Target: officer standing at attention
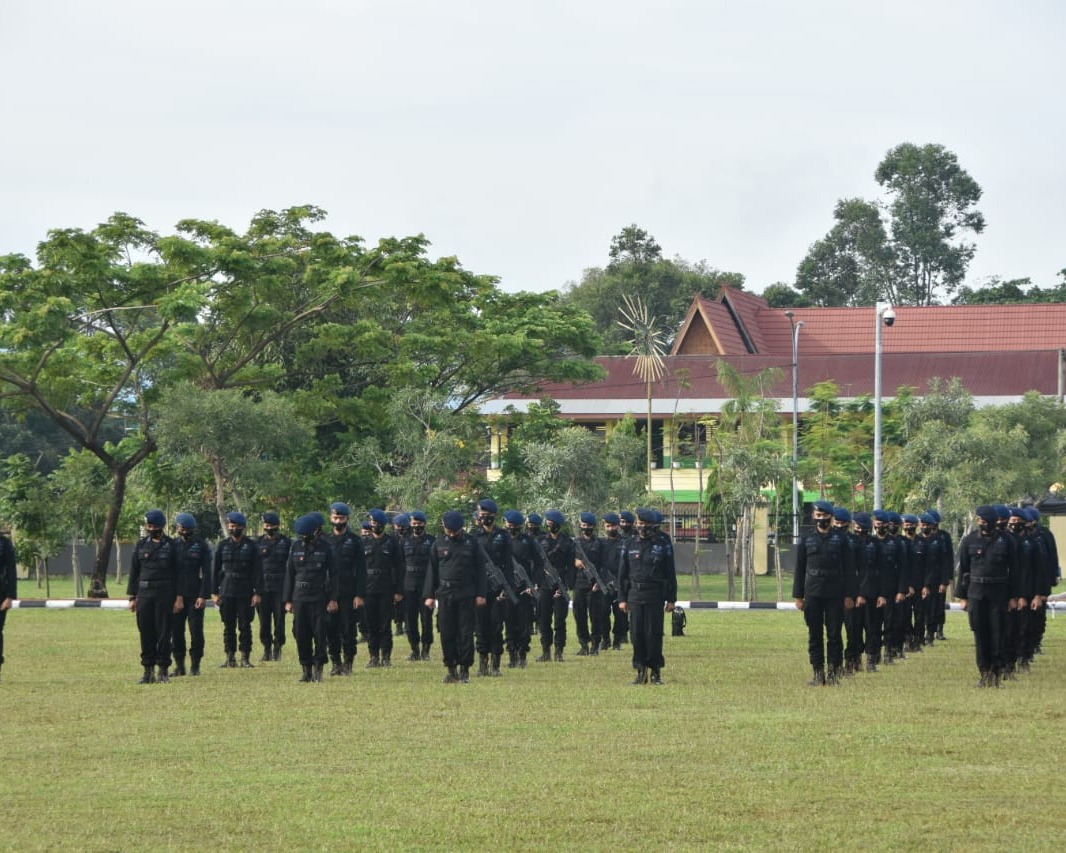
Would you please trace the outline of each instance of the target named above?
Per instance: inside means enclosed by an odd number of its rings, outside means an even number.
[[[613,512],[608,512],[603,515],[604,535],[601,539],[601,576],[606,583],[614,588],[605,591],[603,612],[604,628],[600,650],[620,649],[625,633],[624,626],[620,627],[620,613],[617,609],[617,575],[620,565],[623,543],[620,533],[620,516]],[[612,616],[614,625],[614,635],[613,642],[611,632]]]
[[[433,641],[433,626],[432,611],[425,607],[422,591],[427,573],[434,536],[426,533],[426,514],[420,510],[410,512],[410,533],[401,540],[405,568],[403,584],[406,632],[412,651],[407,661],[429,660],[429,651]]]
[[[210,594],[212,563],[211,547],[196,532],[197,520],[191,513],[180,513],[175,519],[178,537],[174,540],[179,556],[179,592],[184,606],[174,614],[171,627],[172,647],[175,666],[173,676],[186,676],[186,648],[185,626],[188,625],[191,668],[188,672],[194,676],[200,676],[200,664],[205,650],[204,627],[204,607]]]
[[[578,656],[598,655],[601,640],[604,633],[604,598],[606,591],[593,582],[591,575],[575,546],[575,576],[573,606],[575,627],[580,647]],[[588,558],[596,567],[598,571],[605,569],[601,540],[596,535],[597,518],[594,513],[586,511],[579,515],[579,537],[577,541]]]
[[[843,653],[842,626],[845,610],[852,610],[857,592],[852,547],[846,532],[832,527],[833,505],[827,501],[816,501],[812,512],[816,530],[807,534],[798,547],[792,594],[798,610],[803,611],[808,630],[808,653],[813,672],[811,686],[837,685],[843,673]],[[829,663],[828,678],[825,667],[827,651]]]
[[[221,541],[216,548],[214,558],[214,600],[219,609],[223,624],[223,638],[226,658],[219,668],[237,667],[238,632],[241,657],[240,668],[251,668],[252,633],[251,620],[255,608],[260,602],[258,591],[262,583],[262,561],[257,544],[246,535],[247,519],[243,513],[232,511],[227,514],[227,527],[229,537]]]
[[[629,541],[623,554],[619,578],[619,608],[629,615],[633,647],[633,666],[638,671],[632,685],[646,684],[650,678],[652,684],[662,684],[661,670],[665,663],[663,655],[664,612],[673,612],[677,594],[677,582],[673,546],[668,537],[658,530],[659,513],[649,508],[639,508],[637,512],[637,537]]]
[[[15,549],[11,541],[7,536],[0,534],[0,669],[4,661],[3,633],[8,611],[17,597],[17,577],[16,554]]]
[[[264,649],[261,661],[281,661],[282,647],[285,643],[285,612],[283,590],[284,580],[292,539],[280,531],[280,516],[275,512],[269,511],[262,513],[263,533],[257,540],[263,567],[263,581],[258,608],[260,642]]]
[[[538,615],[542,654],[537,660],[544,663],[551,660],[551,646],[554,641],[554,661],[562,662],[567,637],[566,622],[569,609],[564,592],[574,586],[576,569],[575,562],[575,547],[572,538],[562,530],[566,518],[560,510],[552,509],[543,514],[547,531],[539,538],[546,557],[561,582],[558,586],[544,573],[537,581],[540,591],[538,605]]]
[[[168,671],[171,659],[171,621],[173,614],[184,608],[184,601],[178,593],[178,575],[179,569],[178,550],[173,540],[165,534],[166,518],[162,510],[152,509],[145,514],[146,535],[137,542],[132,557],[127,589],[130,610],[135,613],[140,637],[143,674],[138,684],[165,683],[169,681]],[[154,675],[153,670],[158,665],[158,676]]]
[[[365,531],[358,534],[349,527],[351,511],[346,503],[338,501],[330,506],[330,520],[333,532],[327,535],[327,540],[334,550],[334,566],[339,578],[339,590],[338,607],[329,620],[329,655],[332,665],[330,676],[351,675],[353,661],[357,652],[357,622],[359,614],[355,608],[356,574],[362,571],[364,556],[364,538],[369,538],[371,534],[368,521]]]
[[[299,517],[293,526],[298,538],[293,543],[287,563],[282,595],[286,612],[293,613],[293,630],[302,671],[300,682],[321,682],[323,666],[328,658],[328,622],[331,614],[337,612],[339,591],[338,576],[334,569],[334,550],[321,534],[325,519],[317,512]]]
[[[444,684],[469,682],[469,671],[474,659],[475,608],[486,606],[487,578],[482,551],[473,537],[464,531],[464,520],[461,513],[455,510],[444,513],[442,520],[444,535],[436,538],[430,553],[430,563],[423,590],[424,605],[431,610],[439,603],[440,610],[438,615],[444,666],[448,669]]]
[[[393,644],[392,623],[393,605],[402,600],[404,565],[399,539],[384,531],[389,519],[382,509],[370,510],[371,535],[363,540],[363,565],[356,570],[356,589],[353,604],[356,609],[363,607],[367,622],[369,658],[366,668],[390,667]]]
[[[531,641],[533,621],[535,617],[535,590],[523,581],[519,581],[516,570],[515,588],[519,603],[508,608],[506,645],[509,657],[508,668],[526,668]],[[507,530],[511,538],[511,550],[514,561],[521,565],[529,582],[541,572],[540,552],[536,549],[531,536],[523,531],[525,516],[519,510],[509,510],[504,515]]]
[[[489,577],[488,582],[487,606],[476,611],[476,646],[479,657],[478,676],[500,676],[500,663],[504,645],[504,629],[510,604],[502,586]],[[512,559],[511,536],[496,525],[498,506],[494,500],[487,498],[478,502],[478,528],[473,534],[513,589],[514,585],[514,573]]]

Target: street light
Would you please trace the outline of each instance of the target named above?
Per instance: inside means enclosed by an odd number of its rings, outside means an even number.
[[[882,509],[882,349],[882,326],[894,326],[896,317],[893,307],[888,303],[877,302],[876,306],[875,329],[875,366],[874,409],[875,418],[874,431],[874,509]]]
[[[801,504],[799,497],[799,489],[797,471],[798,455],[798,342],[800,329],[804,326],[803,321],[794,321],[794,311],[785,311],[785,315],[789,320],[792,331],[792,400],[793,440],[792,466],[793,470],[792,487],[792,504],[793,526],[792,538],[793,544],[798,543],[799,539],[799,515]]]

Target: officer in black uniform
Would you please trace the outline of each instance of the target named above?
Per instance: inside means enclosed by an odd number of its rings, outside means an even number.
[[[429,660],[430,650],[433,640],[433,615],[431,610],[425,607],[422,591],[429,565],[430,553],[435,537],[426,533],[427,518],[423,511],[415,510],[410,513],[410,533],[400,541],[404,562],[404,579],[403,584],[406,634],[412,650],[408,661]]]
[[[812,686],[836,685],[843,674],[843,655],[842,624],[845,611],[853,609],[857,588],[852,549],[846,533],[832,527],[834,505],[827,501],[816,501],[812,512],[816,529],[803,538],[798,547],[792,592],[797,608],[803,612],[808,631],[808,655],[813,671]],[[825,668],[827,651],[829,664],[828,677]]]
[[[893,664],[902,656],[903,634],[903,616],[902,603],[905,599],[908,579],[904,566],[905,559],[898,538],[890,533],[891,514],[884,510],[874,510],[873,515],[873,530],[874,558],[878,564],[877,574],[878,578],[877,600],[883,612],[883,624],[882,639],[884,651],[884,663]]]
[[[617,630],[618,624],[617,597],[617,576],[620,565],[623,543],[620,531],[620,516],[613,512],[606,512],[602,518],[604,535],[600,537],[601,549],[601,562],[598,566],[602,578],[609,588],[605,590],[603,604],[603,630],[600,647],[602,651],[610,650],[613,646],[612,635],[612,621]]]
[[[932,515],[926,511],[918,515],[918,534],[914,540],[914,556],[917,567],[920,572],[919,597],[922,615],[916,624],[922,629],[921,641],[926,646],[934,645],[938,619],[937,609],[943,609],[943,596],[950,581],[953,568],[950,564],[945,565],[945,555],[942,541],[936,534],[936,524]]]
[[[604,625],[605,591],[594,582],[575,546],[575,576],[573,606],[576,632],[580,647],[578,656],[598,655],[602,638],[605,632]],[[585,554],[598,570],[605,565],[602,542],[596,534],[598,519],[594,513],[586,511],[579,515],[579,541]]]
[[[544,550],[546,559],[550,562],[561,582],[562,588],[554,584],[545,573],[534,579],[539,588],[538,615],[542,654],[537,660],[544,663],[551,660],[551,647],[554,641],[554,661],[562,662],[567,637],[566,630],[566,621],[569,609],[563,589],[572,589],[575,581],[575,550],[572,538],[562,530],[566,518],[560,510],[551,509],[544,514],[546,532],[542,534],[539,540]]]
[[[171,660],[171,621],[173,614],[184,608],[184,601],[178,593],[179,569],[178,550],[173,540],[165,534],[166,518],[162,510],[152,509],[145,514],[146,535],[137,542],[132,557],[127,589],[130,610],[135,613],[140,639],[143,674],[138,684],[165,683],[169,681],[169,667]],[[152,671],[158,665],[158,676]]]
[[[246,535],[247,519],[243,513],[232,511],[227,514],[227,528],[229,536],[217,545],[214,556],[214,575],[213,590],[215,603],[219,608],[223,624],[223,638],[226,658],[219,668],[237,667],[236,654],[239,642],[240,668],[253,668],[250,658],[253,643],[251,620],[260,599],[258,592],[262,583],[262,562],[258,545]]]
[[[528,655],[531,645],[532,629],[535,616],[535,603],[536,590],[518,579],[516,571],[515,589],[518,597],[518,604],[509,607],[508,613],[506,646],[509,657],[508,668],[526,668]],[[523,531],[525,517],[519,510],[510,510],[504,514],[507,530],[511,538],[511,548],[513,559],[522,566],[530,582],[541,574],[542,561],[538,550],[529,534]]]
[[[473,537],[464,531],[464,520],[462,514],[455,510],[444,513],[442,520],[444,535],[435,539],[430,554],[430,563],[423,590],[424,605],[431,610],[439,603],[439,626],[444,665],[448,669],[444,684],[469,682],[469,670],[473,663],[474,651],[475,608],[487,606],[487,578],[482,551]]]
[[[851,677],[861,670],[861,662],[863,650],[863,625],[865,617],[865,608],[859,605],[860,576],[865,550],[862,539],[851,531],[852,515],[846,507],[833,507],[832,529],[844,537],[851,555],[852,577],[845,582],[845,589],[849,586],[856,592],[853,607],[844,611],[844,623],[845,635],[843,675]]]
[[[280,531],[280,516],[275,512],[269,511],[262,513],[263,533],[257,540],[263,567],[263,582],[260,592],[260,602],[257,609],[259,621],[259,637],[264,650],[260,661],[281,661],[282,647],[285,643],[285,603],[283,593],[284,580],[292,539]]]
[[[959,545],[959,575],[956,586],[956,594],[964,610],[968,612],[970,626],[974,635],[976,661],[980,676],[978,687],[999,687],[1006,659],[1006,623],[1008,610],[1017,604],[1016,594],[1012,599],[1011,583],[1018,580],[1017,564],[1014,542],[1005,531],[998,529],[998,514],[994,506],[984,505],[975,510],[977,529],[964,536]]]
[[[630,541],[636,537],[635,525],[636,517],[632,511],[624,510],[618,513],[618,535],[620,540],[619,551],[619,559],[614,569],[616,578],[620,570],[621,560]],[[616,592],[612,606],[613,624],[612,635],[613,639],[612,646],[613,650],[621,650],[622,645],[629,642],[629,615],[619,608],[619,598]]]
[[[385,530],[388,520],[387,514],[381,509],[370,510],[371,535],[363,539],[363,564],[356,571],[356,591],[353,603],[355,608],[363,608],[367,619],[369,659],[367,668],[391,667],[391,654],[393,646],[392,617],[394,603],[402,601],[403,593],[404,564],[400,541]]]
[[[629,542],[623,555],[619,577],[620,608],[629,614],[631,627],[633,648],[633,666],[638,672],[632,684],[646,684],[650,678],[652,684],[662,684],[661,670],[665,663],[663,653],[664,612],[673,612],[677,595],[677,582],[673,546],[668,537],[659,531],[659,514],[655,509],[641,508],[637,510],[637,537]]]
[[[932,518],[934,522],[934,535],[940,544],[941,558],[947,565],[944,586],[944,592],[938,594],[938,599],[933,605],[936,621],[934,626],[936,640],[943,641],[947,640],[944,631],[947,597],[947,587],[953,580],[955,569],[955,553],[954,544],[950,533],[940,527],[942,516],[937,510],[930,508],[927,512]]]
[[[1030,534],[1036,539],[1043,564],[1043,570],[1040,575],[1041,582],[1040,603],[1032,605],[1033,613],[1030,622],[1032,633],[1030,640],[1030,654],[1028,663],[1032,663],[1032,655],[1040,652],[1042,641],[1046,628],[1046,600],[1051,595],[1053,587],[1057,585],[1061,572],[1058,562],[1058,555],[1055,537],[1048,528],[1040,525],[1041,513],[1034,505],[1026,508]]]
[[[405,603],[406,595],[401,599],[394,601],[392,618],[395,628],[395,636],[399,637],[406,636],[406,612]],[[401,554],[403,541],[410,533],[410,516],[405,513],[397,513],[392,517],[391,522],[393,529],[393,535],[401,545]],[[400,592],[404,591],[404,587],[400,586]]]
[[[339,580],[334,568],[334,550],[321,534],[325,519],[320,513],[312,513],[299,517],[294,526],[297,537],[292,546],[287,563],[282,596],[286,611],[293,614],[293,630],[302,671],[301,682],[321,682],[323,666],[328,658],[328,624],[330,616],[338,610]]]
[[[353,531],[349,525],[351,510],[346,503],[338,501],[330,505],[330,517],[333,533],[326,536],[334,551],[334,567],[339,579],[338,607],[329,620],[329,656],[332,663],[331,676],[351,675],[353,661],[357,653],[359,611],[355,608],[356,584],[356,574],[362,571],[364,555],[363,539],[370,536],[369,521],[365,534]]]
[[[0,669],[4,662],[4,650],[3,635],[7,614],[13,603],[17,598],[17,561],[14,545],[6,535],[0,534]]]
[[[204,628],[205,605],[211,593],[212,554],[209,544],[197,534],[197,520],[191,513],[180,513],[175,519],[178,535],[175,541],[179,556],[179,590],[183,603],[182,609],[174,614],[171,627],[172,647],[175,666],[173,676],[186,676],[186,645],[185,628],[187,623],[189,633],[190,675],[200,676],[200,666],[205,647]]]
[[[489,576],[487,606],[476,611],[476,647],[479,657],[478,676],[499,676],[501,659],[504,646],[504,628],[510,603],[502,586]],[[496,525],[499,510],[495,501],[487,498],[478,502],[478,525],[473,534],[493,562],[500,570],[513,590],[515,585],[510,534]]]

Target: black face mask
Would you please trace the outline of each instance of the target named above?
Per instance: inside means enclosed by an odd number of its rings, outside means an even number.
[[[421,524],[413,524],[411,528],[412,535],[417,536],[422,536],[425,531],[425,525]]]
[[[595,528],[593,527],[581,526],[581,532],[584,538],[592,538],[595,532]]]
[[[305,543],[310,544],[316,540],[318,535],[317,530],[316,532],[308,535],[303,536],[302,539]]]
[[[339,532],[344,530],[347,526],[347,522],[343,521],[337,522],[332,522],[332,525],[335,531]]]
[[[482,526],[486,527],[490,527],[494,526],[495,522],[495,516],[483,514],[480,518],[480,522]]]
[[[619,534],[619,530],[616,526],[615,528],[607,528],[606,535],[610,538],[617,538]]]
[[[655,532],[655,529],[652,525],[638,526],[638,533],[641,539],[651,539]]]
[[[193,535],[194,531],[191,529],[184,528],[180,528],[178,532],[181,538],[188,540]]]
[[[816,520],[816,526],[821,530],[828,530],[831,524],[831,519],[825,518],[820,518]]]
[[[1009,524],[1010,530],[1015,533],[1018,534],[1022,533],[1025,529],[1025,524],[1022,522],[1013,522]]]
[[[508,531],[512,538],[516,539],[520,537],[521,533],[521,527],[508,525]]]
[[[264,527],[264,531],[265,535],[271,538],[276,538],[279,532],[279,528],[272,526],[270,527]]]
[[[560,530],[560,526],[554,522],[547,522],[546,526],[549,532],[553,534],[556,533]]]
[[[154,540],[159,540],[162,538],[163,532],[162,528],[157,528],[155,529],[149,529],[148,532],[149,537]]]
[[[978,521],[978,528],[980,532],[984,535],[989,535],[993,530],[995,525],[992,523],[984,520]]]
[[[372,533],[376,536],[381,536],[384,532],[385,526],[382,524],[374,522],[371,526]]]

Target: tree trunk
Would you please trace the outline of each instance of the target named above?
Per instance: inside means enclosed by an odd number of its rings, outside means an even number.
[[[82,573],[80,567],[80,563],[77,544],[79,543],[76,534],[72,539],[71,546],[72,550],[71,554],[72,570],[76,598],[84,598],[84,590]]]
[[[116,537],[113,544],[116,556],[116,583],[121,587],[122,573],[122,552],[121,543],[118,537]]]
[[[731,601],[735,600],[735,567],[734,563],[735,553],[735,547],[733,555],[730,555],[730,532],[728,519],[725,519],[725,537],[726,565],[728,584],[727,590],[728,600]]]
[[[105,518],[104,528],[100,537],[97,541],[92,577],[88,597],[93,598],[109,598],[106,582],[106,577],[111,555],[112,545],[117,533],[119,517],[123,507],[128,475],[128,469],[124,466],[116,466],[111,469],[113,480],[113,491],[112,500]]]

